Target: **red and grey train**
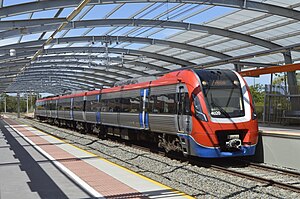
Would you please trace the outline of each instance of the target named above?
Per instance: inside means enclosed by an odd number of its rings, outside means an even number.
[[[186,155],[210,158],[242,156],[254,155],[258,137],[258,125],[252,98],[248,87],[244,79],[236,72],[229,70],[210,69],[212,70],[183,70],[169,73],[159,78],[150,81],[120,86],[98,90],[37,100],[35,116],[39,119],[44,120],[60,125],[66,125],[82,131],[90,131],[104,137],[109,133],[125,139],[131,139],[157,143],[167,151],[181,151]]]

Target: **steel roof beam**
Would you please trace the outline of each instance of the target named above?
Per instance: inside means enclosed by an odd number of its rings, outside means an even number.
[[[42,24],[55,24],[56,26],[60,25],[58,24],[67,20],[64,18],[43,18],[41,19],[32,19],[20,20],[16,20],[0,21],[0,28],[1,30],[8,29],[18,29],[22,30],[24,27],[28,27],[39,26]]]
[[[19,82],[15,84],[12,85],[15,86],[19,85],[19,87],[27,88],[31,88],[32,86],[32,85],[41,86],[42,84],[49,83],[64,83],[60,86],[63,87],[69,85],[70,88],[71,86],[78,89],[82,89],[84,88],[89,89],[93,87],[95,87],[95,85],[84,83],[70,79],[52,78],[52,81],[50,82],[46,82],[45,79],[40,79],[33,77],[33,79],[32,80],[28,79],[19,80]],[[27,82],[26,84],[22,82]],[[25,85],[28,84],[31,84],[29,85]]]
[[[181,3],[202,4],[220,6],[231,7],[241,9],[253,10],[254,11],[272,14],[294,19],[300,20],[300,13],[299,11],[283,7],[264,3],[255,1],[247,0],[208,0],[210,1],[204,0],[179,0],[181,1],[175,0],[134,0],[136,1],[128,0],[91,0],[88,5],[98,5],[102,4],[104,5],[108,4],[125,3],[147,3],[151,2],[152,3],[159,2],[172,3],[176,3],[180,2]],[[17,5],[10,6],[4,7],[0,9],[0,17],[14,16],[15,15],[34,12],[39,11],[69,7],[74,7],[78,5],[82,0],[58,0],[54,1],[48,0],[44,0],[42,1],[25,3]]]
[[[65,60],[69,59],[70,60],[74,60],[78,61],[81,59],[83,59],[91,61],[97,61],[105,59],[106,58],[101,57],[85,55],[63,55],[64,54],[60,55],[52,56],[47,56],[39,57],[38,60],[41,61],[62,60],[61,59]],[[144,67],[148,69],[160,71],[166,71],[168,70],[164,68],[159,66],[148,63],[137,61],[138,60],[123,59],[125,65],[131,65],[134,67]],[[121,62],[122,60],[122,58],[118,57],[110,57],[109,59],[113,61],[117,61]]]
[[[85,83],[91,85],[93,85],[97,87],[101,87],[103,85],[111,85],[113,84],[94,78],[88,78],[82,75],[71,73],[63,73],[65,74],[52,72],[51,71],[47,72],[44,71],[43,73],[37,72],[33,72],[23,75],[16,79],[16,82],[23,80],[33,80],[34,78],[39,79],[41,79],[41,75],[45,75],[48,79],[50,77],[48,76],[53,76],[62,78],[67,79],[76,80],[79,82]]]
[[[29,68],[31,69],[35,69],[38,67],[43,68],[41,67],[49,66],[49,68],[54,68],[53,64],[57,66],[56,67],[61,69],[63,67],[67,66],[68,69],[73,66],[74,69],[80,69],[85,71],[94,72],[98,72],[120,77],[125,78],[133,78],[130,76],[121,74],[118,72],[111,72],[107,71],[107,69],[111,69],[128,72],[128,73],[135,74],[142,76],[145,75],[150,75],[147,73],[145,73],[141,71],[133,70],[129,68],[119,66],[107,65],[109,66],[103,65],[99,65],[94,63],[90,63],[81,61],[65,61],[61,60],[63,61],[51,61],[51,63],[45,62],[35,62],[30,65],[34,67]],[[89,67],[84,67],[84,66],[88,66]]]
[[[59,70],[59,72],[64,72],[64,70],[75,70],[79,71],[83,74],[90,76],[90,74],[93,76],[99,76],[104,79],[106,80],[113,81],[119,81],[115,78],[111,78],[104,76],[106,77],[101,77],[102,75],[95,74],[98,73],[103,73],[103,75],[110,75],[120,77],[126,79],[131,78],[131,76],[120,74],[116,72],[111,72],[106,70],[105,66],[100,69],[101,68],[93,68],[81,67],[77,65],[82,65],[82,63],[75,63],[77,62],[69,63],[55,62],[53,63],[36,63],[31,65],[24,73],[25,73],[28,71],[32,71],[42,69],[50,70],[52,69]]]
[[[109,48],[108,52],[111,53],[115,53],[117,54],[122,53],[126,55],[145,56],[148,58],[156,59],[157,60],[166,62],[179,65],[184,67],[185,66],[195,65],[195,63],[181,59],[165,55],[158,54],[145,51],[136,50],[119,48]],[[45,55],[46,54],[50,53],[51,54],[58,53],[77,52],[100,53],[104,53],[106,49],[104,48],[106,47],[70,47],[68,48],[60,48],[48,49],[44,50]]]
[[[62,86],[59,86],[55,85],[50,87],[44,88],[41,87],[41,85],[34,84],[30,84],[31,83],[26,81],[25,84],[29,84],[31,87],[31,91],[32,90],[36,91],[34,92],[45,93],[60,94],[67,90],[80,90],[85,89],[80,87],[74,86],[73,86],[70,84],[66,84]],[[6,89],[6,92],[27,92],[28,90],[29,89],[25,87],[21,85],[22,86],[16,85],[14,85]],[[89,89],[88,87],[87,89]]]
[[[104,76],[103,78],[101,77],[102,75],[97,75],[91,72],[89,73],[81,71],[78,72],[74,71],[57,71],[57,69],[52,70],[48,69],[46,71],[44,70],[33,70],[31,71],[27,70],[23,73],[16,79],[18,79],[26,75],[27,74],[37,74],[38,76],[47,75],[68,75],[81,78],[88,80],[89,80],[102,83],[108,83],[105,81],[110,81],[115,82],[113,81],[118,81],[118,79],[107,77],[106,78],[104,73],[103,76]]]
[[[271,49],[274,48],[281,47],[281,46],[271,42],[252,36],[232,31],[209,26],[188,23],[173,21],[154,20],[144,19],[101,19],[97,20],[91,20],[73,21],[67,25],[66,25],[65,29],[82,28],[95,27],[118,26],[156,27],[164,28],[168,28],[182,30],[186,30],[198,32],[204,32],[209,34],[222,36],[243,41],[267,48]],[[57,29],[54,25],[50,25],[44,24],[44,26],[36,27],[26,27],[23,31],[32,33],[36,33],[50,31]],[[11,30],[7,31],[0,32],[0,38],[5,38],[10,37],[17,36],[21,34],[20,30]]]
[[[45,82],[41,84],[41,82],[37,82],[23,81],[23,84],[13,85],[13,87],[11,88],[26,90],[33,90],[40,88],[45,86],[45,84],[49,84],[44,89],[45,93],[46,92],[54,87],[68,89],[76,90],[85,89],[89,89],[92,87],[84,86],[78,86],[71,82],[63,82],[63,83],[63,85],[54,85],[48,86],[50,84],[58,84],[62,83],[62,82],[57,81],[49,82],[45,83]],[[28,84],[29,85],[24,87],[24,84]],[[29,89],[28,88],[28,86],[31,88]]]
[[[170,63],[175,64],[182,66],[188,66],[195,65],[195,63],[187,61],[177,58],[165,55],[158,54],[145,51],[127,49],[119,48],[109,48],[109,53],[114,53],[118,54],[122,53],[126,55],[139,56],[145,56],[148,58],[150,58]],[[44,54],[54,54],[75,52],[86,53],[103,53],[106,51],[105,47],[69,47],[67,48],[60,48],[46,49],[44,50]],[[16,58],[31,56],[34,51],[27,47],[27,51],[23,53],[18,53]],[[0,60],[10,59],[12,58],[8,55],[3,55],[5,56],[0,56]]]
[[[47,56],[40,57],[39,56],[38,61],[53,61],[51,60],[58,61],[56,60],[62,61],[60,60],[67,61],[65,60],[72,61],[79,61],[82,59],[89,61],[100,61],[106,58],[101,58],[101,57],[86,55],[65,55],[61,54],[63,55]],[[110,57],[109,59],[113,61],[117,61],[121,62],[123,59],[124,65],[129,65],[133,67],[144,67],[148,69],[159,71],[167,71],[167,69],[148,63],[127,59],[116,57]],[[4,67],[24,66],[30,59],[22,59],[24,60],[20,60],[20,62],[10,63],[10,61],[8,62],[0,62],[0,70],[5,68]],[[138,71],[133,69],[132,69],[134,71]],[[113,66],[116,67],[118,66]]]
[[[69,70],[73,70],[80,71],[80,73],[88,77],[98,77],[102,79],[115,82],[120,80],[116,78],[121,76],[121,78],[128,79],[133,78],[130,76],[121,74],[114,72],[107,71],[104,67],[101,69],[93,68],[89,68],[77,66],[79,64],[75,62],[73,63],[69,63],[67,61],[64,65],[62,62],[56,62],[54,63],[46,63],[34,64],[25,71],[22,73],[25,74],[28,72],[37,71],[41,72],[54,70],[64,74],[70,72]],[[16,66],[10,69],[20,69],[23,65],[21,66]],[[118,76],[115,78],[111,78],[106,76],[107,75],[109,75]],[[16,74],[20,72],[20,70],[19,70],[14,73],[10,73],[11,75]],[[5,72],[12,72],[11,71],[4,71],[0,71],[3,75],[4,73]],[[101,74],[96,74],[96,72],[99,73],[103,73]],[[75,72],[73,73],[77,73],[79,72]],[[82,63],[78,63],[81,64],[82,66]],[[52,66],[55,65],[57,66]]]
[[[221,59],[230,57],[232,57],[225,54],[215,51],[196,46],[177,42],[158,39],[155,39],[139,37],[116,36],[111,36],[107,35],[109,36],[89,36],[75,37],[57,38],[50,43],[53,44],[60,44],[64,43],[81,42],[119,42],[138,43],[155,45],[155,44],[159,45],[163,45],[175,48],[192,51],[211,56],[216,57]],[[30,46],[35,46],[43,44],[45,40],[39,40],[41,41],[37,41],[23,42],[19,44],[14,44],[0,47],[0,51],[1,53],[1,49],[9,49],[17,47],[22,49],[22,48]]]

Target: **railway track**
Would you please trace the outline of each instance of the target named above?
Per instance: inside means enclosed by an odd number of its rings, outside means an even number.
[[[206,167],[214,170],[220,172],[259,182],[264,184],[267,186],[274,186],[291,191],[300,193],[300,173],[293,171],[250,162],[242,161],[238,159],[231,159],[230,162],[225,162],[221,159],[222,165],[216,161],[209,161],[197,158],[187,158],[182,156],[174,155],[168,155],[156,149],[154,150],[144,146],[138,145],[124,141],[122,143],[144,151],[150,152],[150,151],[163,156],[167,156],[173,159],[179,160],[197,166],[202,167]],[[84,137],[85,135],[79,133],[75,135],[73,131],[67,129],[63,129],[36,121],[26,119],[26,121],[36,128],[56,136],[54,132],[58,129],[71,136]],[[98,139],[97,136],[94,136],[95,139],[90,139],[90,141],[85,143],[79,143],[88,145]],[[68,140],[68,136],[63,137],[57,136],[61,139],[65,139]],[[120,143],[120,142],[117,138],[117,142]]]
[[[248,178],[248,179],[257,181],[263,183],[264,183],[268,186],[274,186],[300,193],[300,173],[285,170],[257,164],[251,163],[247,166],[243,167],[230,167],[228,168],[217,165],[210,165],[213,169],[217,170],[234,175],[244,178]]]

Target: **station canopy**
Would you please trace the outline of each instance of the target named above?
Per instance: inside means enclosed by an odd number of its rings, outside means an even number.
[[[296,62],[300,59],[300,0],[294,0],[186,0],[92,0],[88,1],[76,0],[0,0],[0,92],[34,92],[59,94],[76,90],[91,90],[114,86],[115,82],[136,78],[157,75],[182,68],[223,68],[237,70],[244,70]]]

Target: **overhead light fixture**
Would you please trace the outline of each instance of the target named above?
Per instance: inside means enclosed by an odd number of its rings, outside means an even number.
[[[10,49],[9,54],[9,55],[13,57],[14,56],[16,56],[16,50],[14,49]]]

